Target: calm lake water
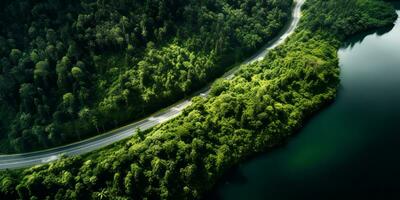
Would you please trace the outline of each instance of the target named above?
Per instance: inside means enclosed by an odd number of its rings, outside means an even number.
[[[393,28],[388,29],[366,35],[354,37],[339,50],[341,73],[341,84],[336,102],[313,118],[300,133],[290,139],[287,145],[271,152],[256,157],[237,167],[222,182],[211,196],[205,199],[232,200],[262,200],[311,199],[374,199],[378,200],[393,199],[400,199],[400,28],[400,18]]]

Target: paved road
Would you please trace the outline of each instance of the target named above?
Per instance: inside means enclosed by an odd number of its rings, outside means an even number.
[[[127,138],[135,134],[137,129],[146,130],[174,118],[180,114],[182,110],[191,104],[191,98],[188,98],[153,115],[147,118],[129,125],[89,139],[68,145],[42,151],[29,153],[6,155],[0,155],[0,170],[23,168],[48,163],[59,159],[61,155],[70,156],[84,154],[104,147]],[[263,59],[268,51],[283,43],[295,30],[299,22],[301,15],[301,7],[304,3],[305,0],[297,0],[294,7],[291,20],[278,37],[268,43],[258,52],[253,56],[242,63],[245,64],[249,64]],[[227,79],[231,79],[241,66],[239,65],[225,73],[222,77]],[[211,86],[207,86],[196,93],[195,96],[207,96]]]

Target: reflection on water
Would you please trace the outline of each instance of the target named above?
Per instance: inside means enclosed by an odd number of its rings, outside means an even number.
[[[366,31],[360,34],[353,36],[351,40],[348,40],[343,43],[343,46],[347,47],[351,47],[351,49],[355,45],[359,43],[362,43],[365,37],[372,34],[376,34],[377,36],[381,36],[391,31],[395,26],[393,24],[392,26],[384,27],[377,30],[374,30]]]
[[[395,26],[357,36],[346,42],[343,48],[339,50],[341,73],[341,84],[336,102],[313,118],[299,134],[292,138],[286,146],[259,156],[237,167],[229,173],[208,199],[233,200],[250,200],[312,199],[400,199],[400,158],[397,154],[400,150],[400,27],[399,19]]]

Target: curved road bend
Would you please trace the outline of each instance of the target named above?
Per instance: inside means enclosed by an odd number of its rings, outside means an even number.
[[[0,155],[0,170],[23,168],[48,163],[59,159],[61,155],[70,156],[84,154],[104,147],[127,138],[135,134],[137,129],[146,130],[174,118],[180,114],[182,110],[191,104],[191,98],[188,98],[178,103],[163,110],[149,117],[142,120],[126,126],[92,138],[64,146],[46,150],[29,153],[5,155]],[[304,3],[305,0],[295,0],[295,4],[292,13],[292,17],[290,22],[277,37],[268,43],[257,53],[242,63],[242,65],[249,64],[263,59],[268,51],[283,43],[295,30],[300,20],[301,14],[301,7]],[[231,79],[241,66],[239,65],[225,73],[221,78]],[[207,86],[194,95],[207,96],[210,86]]]

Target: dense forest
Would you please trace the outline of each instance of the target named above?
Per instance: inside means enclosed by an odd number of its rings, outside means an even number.
[[[397,16],[390,5],[378,0],[307,0],[303,10],[301,25],[285,44],[270,52],[263,61],[246,66],[231,80],[219,80],[213,86],[209,98],[198,97],[193,100],[193,104],[179,117],[144,134],[138,134],[129,140],[100,151],[88,155],[63,159],[52,164],[21,170],[3,172],[0,181],[0,194],[8,199],[190,199],[200,199],[205,192],[210,190],[219,178],[230,168],[250,155],[281,144],[292,134],[300,128],[309,115],[320,109],[334,98],[339,81],[337,50],[345,38],[357,32],[392,24]]]
[[[0,2],[0,152],[21,152],[56,146],[88,137],[132,121],[172,103],[220,75],[230,66],[258,48],[278,33],[288,19],[292,0],[208,0],[204,1],[190,0],[72,0],[68,1],[56,0],[9,0]]]

